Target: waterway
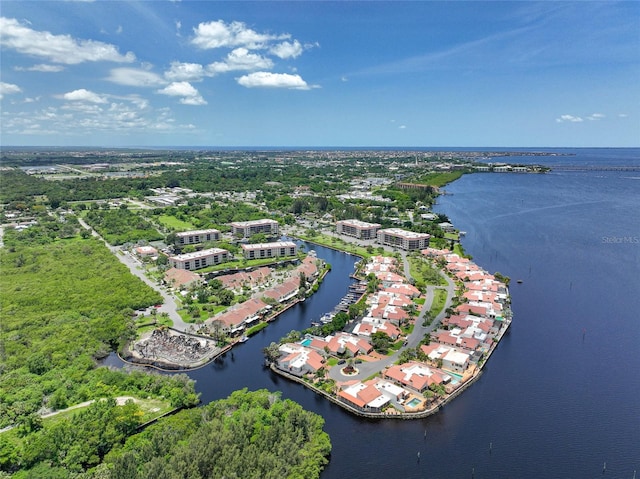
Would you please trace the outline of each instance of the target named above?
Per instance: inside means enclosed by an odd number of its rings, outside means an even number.
[[[218,361],[190,373],[204,402],[222,398],[240,388],[276,390],[324,417],[333,447],[331,459],[321,479],[357,478],[593,478],[598,477],[631,478],[640,467],[640,271],[640,176],[626,172],[560,172],[541,175],[519,174],[477,174],[465,176],[445,188],[450,195],[440,197],[436,210],[448,215],[456,227],[467,232],[462,244],[480,266],[512,277],[513,326],[497,348],[478,381],[436,415],[419,421],[365,420],[353,416],[301,386],[288,381],[264,369],[262,349],[294,329],[302,329],[334,307],[346,293],[356,258],[323,247],[308,245],[333,266],[317,294],[281,315],[275,322]],[[522,158],[522,162],[567,164],[583,160],[595,164],[640,164],[639,150],[575,150],[576,157]]]

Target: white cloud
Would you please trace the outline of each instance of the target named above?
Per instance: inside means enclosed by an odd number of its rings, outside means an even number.
[[[282,88],[304,90],[309,90],[311,87],[298,75],[285,74],[268,72],[255,72],[238,78],[237,81],[240,85],[250,88],[262,87],[265,88]]]
[[[273,62],[269,59],[255,53],[251,53],[245,47],[235,49],[228,54],[224,62],[215,62],[207,66],[207,70],[212,74],[222,73],[231,71],[268,69],[273,67]]]
[[[405,129],[407,128],[406,125],[401,125],[397,128],[400,129]]]
[[[121,97],[111,97],[115,100],[106,104],[98,104],[78,102],[69,102],[58,108],[49,107],[35,111],[20,111],[3,120],[3,132],[19,135],[49,135],[59,137],[81,137],[97,133],[116,133],[120,135],[126,135],[138,132],[161,131],[165,132],[180,131],[192,131],[195,127],[191,124],[179,124],[172,116],[171,110],[167,108],[154,109],[147,106],[147,101],[135,95]]]
[[[170,96],[181,96],[180,103],[187,105],[206,105],[207,103],[193,86],[189,82],[183,81],[181,82],[174,82],[162,89],[157,91],[157,93]]]
[[[251,49],[256,49],[265,48],[266,44],[273,41],[284,40],[290,38],[290,34],[282,34],[278,35],[259,33],[249,28],[242,22],[235,21],[228,24],[221,20],[201,23],[194,29],[194,36],[190,42],[202,49],[210,49],[214,48],[227,47],[231,48],[241,46]]]
[[[36,31],[22,24],[15,19],[0,17],[0,29],[2,33],[2,45],[7,48],[11,48],[23,54],[45,58],[53,62],[64,64],[77,64],[85,62],[107,61],[123,63],[130,63],[135,60],[135,56],[132,52],[128,52],[124,55],[120,54],[115,46],[104,42],[89,40],[78,40],[68,35],[56,35],[46,31]]]
[[[18,71],[28,71],[49,72],[60,72],[66,69],[60,65],[41,64],[37,64],[30,67],[15,67],[14,69]]]
[[[171,67],[164,75],[169,81],[197,81],[202,79],[205,74],[203,66],[195,63],[190,63],[172,62]]]
[[[76,101],[92,103],[101,104],[107,103],[106,99],[95,93],[85,89],[80,89],[69,92],[62,95],[62,98],[69,101]]]
[[[600,113],[594,113],[594,114],[587,116],[587,120],[594,121],[600,120],[601,119],[605,117],[605,115]]]
[[[619,113],[618,116],[620,118],[627,118],[628,116],[628,114],[624,113]]]
[[[565,122],[584,122],[583,118],[567,114],[563,115],[562,115],[558,118],[556,118],[556,122],[560,123]]]
[[[22,91],[20,87],[17,85],[4,82],[0,82],[0,99],[1,99],[7,94],[14,94],[18,93]]]
[[[296,58],[301,55],[304,49],[302,45],[297,39],[292,42],[286,41],[275,45],[269,49],[269,52],[278,57],[282,59],[292,58]]]
[[[166,81],[160,76],[150,71],[131,68],[115,68],[110,71],[110,75],[106,80],[122,85],[128,86],[149,87],[153,87],[165,85]]]

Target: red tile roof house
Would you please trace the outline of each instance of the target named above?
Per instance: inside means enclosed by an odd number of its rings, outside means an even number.
[[[290,299],[296,295],[299,289],[299,279],[294,279],[287,280],[287,281],[279,285],[273,287],[263,292],[263,296],[271,298],[281,303],[286,301]]]
[[[435,258],[441,257],[451,253],[450,250],[446,249],[427,248],[422,250],[421,249],[421,254],[428,257]]]
[[[386,272],[379,272],[375,274],[376,278],[382,282],[384,287],[388,287],[392,284],[397,283],[404,283],[406,279],[396,273]]]
[[[170,268],[165,273],[164,280],[170,287],[179,288],[177,289],[186,288],[202,280],[201,276],[196,273],[191,271],[174,268]]]
[[[367,354],[373,351],[373,346],[367,340],[352,334],[343,332],[327,338],[328,342],[327,346],[330,352],[335,355],[340,354],[346,354],[350,356],[355,356],[360,353]]]
[[[261,314],[269,310],[270,306],[265,303],[261,300],[253,298],[244,302],[232,309],[227,311],[216,317],[210,318],[206,321],[213,323],[218,322],[222,327],[223,331],[232,333],[242,330],[248,324],[258,319]]]
[[[229,289],[233,289],[237,291],[242,290],[245,286],[252,287],[262,283],[268,280],[272,271],[268,267],[263,267],[250,272],[239,272],[228,275],[222,275],[215,278],[221,281],[224,287]]]
[[[318,273],[318,268],[316,264],[317,258],[310,256],[306,256],[303,260],[301,264],[295,270],[295,275],[299,276],[300,273],[304,273],[307,280],[317,277]]]
[[[450,346],[434,343],[421,346],[421,350],[433,361],[442,360],[442,369],[459,373],[463,373],[470,366],[470,355],[468,352]]]
[[[410,296],[398,292],[380,291],[376,293],[371,295],[367,298],[366,303],[371,305],[372,307],[376,306],[383,306],[390,305],[402,307],[410,305],[414,303],[412,302]]]
[[[354,328],[353,332],[359,336],[369,337],[376,332],[380,331],[386,333],[394,342],[401,334],[400,328],[398,328],[388,320],[381,318],[375,318],[370,316],[368,317],[364,317]]]
[[[324,367],[324,357],[316,351],[294,343],[285,343],[279,347],[279,351],[285,355],[277,360],[277,367],[292,374],[300,377],[308,373],[314,373]]]
[[[411,298],[416,298],[420,296],[420,290],[414,286],[409,284],[393,284],[383,290],[386,292],[395,293]]]
[[[389,404],[390,399],[379,391],[374,385],[375,381],[370,381],[363,383],[359,381],[343,383],[343,387],[338,393],[338,397],[348,404],[361,410],[369,412],[380,412],[385,406]]]
[[[451,380],[451,377],[443,372],[419,362],[410,362],[398,365],[393,365],[383,372],[383,377],[390,379],[406,386],[420,393],[424,393],[431,384],[445,384]]]

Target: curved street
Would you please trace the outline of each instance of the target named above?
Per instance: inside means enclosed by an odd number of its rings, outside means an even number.
[[[425,314],[429,311],[434,299],[434,290],[442,288],[435,286],[427,286],[424,305],[419,315],[415,320],[415,325],[413,330],[407,338],[406,343],[399,350],[388,356],[378,361],[365,361],[356,365],[357,374],[345,375],[341,372],[342,368],[334,367],[329,370],[328,377],[339,382],[350,380],[362,380],[374,374],[378,373],[395,362],[404,349],[417,347],[426,334],[430,333],[437,328],[440,322],[446,315],[446,309],[450,306],[455,293],[455,284],[452,279],[442,272],[440,272],[441,276],[446,279],[447,283],[446,289],[447,293],[447,297],[444,305],[441,311],[428,326],[423,326],[424,318]],[[406,253],[402,253],[405,275],[410,280],[408,261],[406,257]]]

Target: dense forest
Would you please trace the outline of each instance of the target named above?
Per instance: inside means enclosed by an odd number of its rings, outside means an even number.
[[[140,434],[130,437],[122,448],[114,450],[106,456],[104,464],[89,478],[132,479],[198,479],[217,478],[238,479],[313,479],[318,478],[331,450],[329,437],[322,429],[325,420],[314,413],[308,412],[292,400],[282,400],[278,394],[264,390],[249,392],[245,390],[235,392],[227,399],[213,402],[196,410],[185,410],[150,427]]]
[[[16,425],[23,441],[30,442],[30,435],[38,432],[42,426],[38,416],[38,411],[61,409],[87,400],[124,394],[146,397],[151,396],[166,398],[174,407],[191,406],[198,402],[192,382],[184,376],[165,376],[115,371],[97,367],[96,361],[136,334],[131,315],[135,309],[150,306],[161,301],[161,296],[125,269],[100,241],[74,238],[41,245],[4,248],[0,250],[0,307],[0,427]],[[0,470],[11,470],[25,462],[19,451],[17,458],[4,463],[0,452]],[[19,442],[13,445],[20,451]]]

